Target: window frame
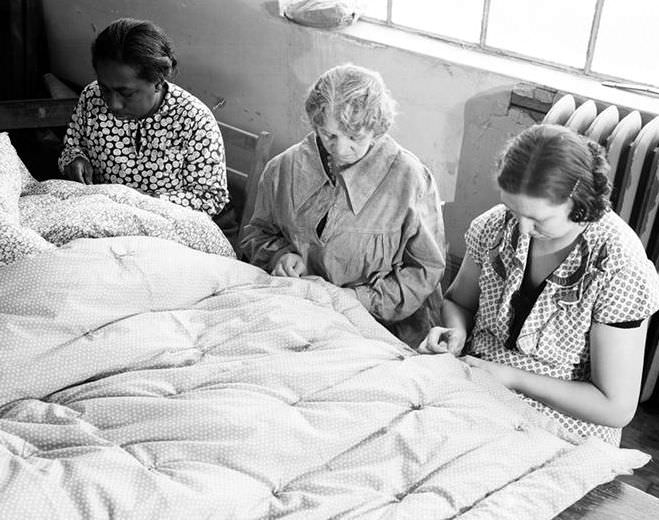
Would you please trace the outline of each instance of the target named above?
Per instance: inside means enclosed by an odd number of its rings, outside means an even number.
[[[392,22],[393,2],[402,0],[386,0],[386,20],[374,18],[365,15],[361,18],[367,22],[388,27],[405,32],[442,41],[452,45],[489,55],[516,60],[603,81],[608,86],[629,90],[654,94],[659,94],[659,86],[623,77],[593,71],[592,67],[605,0],[597,0],[594,7],[584,66],[580,67],[575,67],[542,59],[487,45],[486,43],[491,0],[483,0],[480,35],[478,43],[459,39]]]

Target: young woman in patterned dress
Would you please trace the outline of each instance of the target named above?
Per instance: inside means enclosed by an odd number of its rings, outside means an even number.
[[[564,127],[538,124],[513,139],[502,156],[498,177],[502,203],[474,219],[466,234],[466,254],[458,274],[446,294],[442,311],[443,327],[433,328],[420,347],[421,352],[451,352],[462,357],[468,365],[486,370],[536,408],[557,419],[569,431],[585,436],[594,435],[614,444],[619,444],[621,428],[633,418],[638,401],[648,318],[659,308],[659,278],[638,237],[609,207],[608,165],[602,147]]]
[[[223,140],[215,119],[208,107],[193,95],[169,81],[176,69],[176,60],[170,40],[161,28],[149,21],[124,18],[115,21],[100,33],[92,45],[92,61],[97,80],[86,86],[82,92],[65,137],[65,147],[59,159],[59,167],[66,178],[85,183],[117,183],[130,186],[147,194],[214,215],[218,214],[228,201]]]

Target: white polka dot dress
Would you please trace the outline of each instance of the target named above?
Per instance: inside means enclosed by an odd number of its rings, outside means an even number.
[[[210,109],[198,99],[175,84],[167,83],[167,91],[160,107],[153,115],[137,120],[121,120],[114,117],[103,100],[97,82],[93,82],[83,90],[65,137],[65,147],[59,159],[60,170],[77,157],[86,157],[94,168],[94,183],[124,184],[147,194],[214,215],[220,212],[229,199],[227,185],[224,147],[220,130]]]
[[[601,219],[588,225],[566,259],[547,279],[547,283],[524,323],[513,348],[506,348],[513,316],[511,301],[522,282],[530,240],[529,235],[519,234],[516,217],[501,204],[474,219],[466,235],[467,252],[481,268],[479,306],[473,331],[470,352],[484,359],[564,380],[588,381],[590,377],[590,329],[592,323],[612,324],[646,319],[659,309],[659,278],[636,235],[615,213],[609,212]],[[524,397],[532,406],[557,419],[566,428],[583,436],[597,436],[613,444],[619,444],[620,430],[590,423],[560,413],[528,397]],[[626,355],[622,345],[620,356]]]

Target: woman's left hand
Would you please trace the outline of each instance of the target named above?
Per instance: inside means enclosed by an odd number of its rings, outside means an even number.
[[[346,287],[342,287],[340,288],[342,292],[352,298],[357,299],[357,293],[355,289],[353,288]]]
[[[514,389],[515,376],[518,369],[498,363],[484,360],[470,355],[467,355],[459,358],[471,367],[479,368],[489,373],[497,380],[509,389]]]

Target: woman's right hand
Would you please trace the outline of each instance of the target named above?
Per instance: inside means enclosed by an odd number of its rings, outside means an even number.
[[[456,328],[432,327],[425,339],[421,342],[417,348],[418,352],[423,354],[442,353],[450,353],[459,357],[463,349],[466,341],[466,335]]]
[[[67,179],[79,182],[85,184],[92,184],[93,169],[91,164],[85,157],[78,157],[63,168],[63,174]]]
[[[280,257],[271,273],[274,276],[293,277],[298,278],[306,274],[307,272],[306,266],[302,257],[295,253],[285,253]]]

